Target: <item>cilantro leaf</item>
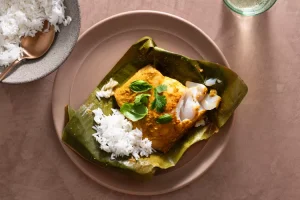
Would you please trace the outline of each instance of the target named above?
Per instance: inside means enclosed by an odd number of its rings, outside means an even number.
[[[150,94],[140,94],[136,96],[135,99],[134,104],[139,105],[143,104],[146,105],[148,104],[148,99],[150,96]]]
[[[156,109],[157,112],[164,112],[167,101],[165,96],[164,95],[160,95],[159,93],[163,93],[162,92],[167,90],[167,86],[165,85],[159,85],[159,86],[155,88],[154,92],[155,98],[151,105],[151,109]]]
[[[156,108],[156,97],[151,104],[151,108],[152,110]]]
[[[160,85],[155,88],[156,92],[160,94],[161,93],[167,90],[167,86],[163,84],[161,85]]]
[[[133,81],[130,85],[129,88],[133,91],[138,93],[141,92],[145,92],[153,88],[152,87],[148,82],[147,82],[143,80],[135,80],[137,81]]]
[[[168,123],[172,121],[172,116],[169,114],[166,114],[162,115],[156,119],[156,122],[160,124],[164,124]]]
[[[154,102],[155,102],[154,108],[155,106],[156,111],[162,113],[160,112],[164,112],[166,104],[167,101],[165,96],[159,95],[158,95],[155,100]]]
[[[148,108],[144,105],[138,105],[131,103],[124,103],[120,109],[120,112],[126,117],[130,120],[134,122],[139,120],[145,117],[148,113]]]

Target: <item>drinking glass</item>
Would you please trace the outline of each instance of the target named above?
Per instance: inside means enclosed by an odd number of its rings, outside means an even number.
[[[252,16],[260,14],[266,11],[272,7],[275,3],[278,0],[223,0],[226,5],[233,11],[239,14],[246,16]]]

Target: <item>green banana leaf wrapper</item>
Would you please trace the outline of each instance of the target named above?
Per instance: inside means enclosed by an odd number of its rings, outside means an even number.
[[[67,106],[67,111],[68,121],[63,131],[62,139],[64,143],[85,159],[95,164],[103,166],[111,166],[131,171],[143,175],[153,174],[157,168],[166,169],[175,166],[184,153],[190,146],[199,141],[207,139],[219,130],[231,116],[246,94],[248,89],[246,85],[238,76],[238,75],[228,68],[211,62],[194,60],[181,55],[176,54],[157,47],[152,38],[148,37],[144,37],[131,47],[106,76],[88,98],[84,104],[76,111]],[[110,154],[101,150],[98,144],[92,135],[96,132],[92,128],[94,123],[92,110],[100,107],[106,115],[111,114],[111,108],[118,108],[114,97],[107,99],[102,98],[100,101],[96,98],[96,92],[100,90],[105,83],[111,78],[115,79],[121,85],[124,83],[140,69],[151,63],[164,75],[176,79],[184,84],[187,81],[202,83],[209,78],[216,78],[223,81],[209,88],[215,88],[222,100],[218,108],[206,113],[209,122],[206,126],[195,127],[188,130],[184,137],[173,146],[170,151],[164,154],[159,152],[155,152],[148,157],[141,158],[137,161],[129,157],[118,157],[112,160]]]

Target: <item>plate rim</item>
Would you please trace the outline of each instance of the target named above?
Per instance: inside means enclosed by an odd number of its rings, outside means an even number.
[[[116,14],[99,21],[90,27],[86,30],[79,36],[78,41],[82,39],[84,37],[93,29],[101,24],[111,20],[115,18],[121,17],[127,15],[135,14],[137,13],[144,14],[148,14],[148,13],[165,15],[176,19],[185,23],[191,26],[199,32],[209,40],[209,41],[215,48],[218,52],[224,62],[226,67],[230,68],[230,66],[226,58],[220,49],[212,39],[201,29],[191,22],[183,18],[173,14],[165,12],[153,10],[134,10],[132,11],[128,11]]]
[[[195,177],[183,184],[178,187],[152,192],[144,192],[134,191],[134,192],[112,186],[103,182],[101,182],[95,177],[88,173],[86,169],[79,164],[70,156],[68,150],[67,152],[68,146],[67,148],[58,136],[59,140],[64,150],[70,159],[75,165],[78,168],[87,176],[100,185],[109,189],[126,194],[142,196],[159,195],[169,193],[180,189],[191,183],[203,175],[216,161],[222,153],[227,145],[231,134],[229,132],[225,138],[223,143],[217,154],[201,174],[199,174]],[[225,67],[231,68],[227,60],[224,55],[220,49],[212,39],[203,31],[195,25],[189,21],[181,17],[166,12],[151,10],[134,10],[132,11],[128,11],[116,14],[99,21],[90,27],[80,35],[77,42],[83,39],[87,34],[98,26],[111,20],[117,18],[128,15],[137,14],[153,14],[164,15],[175,19],[185,23],[190,26],[196,30],[206,38],[215,49],[218,53],[224,63]],[[58,129],[55,122],[54,109],[54,92],[52,98],[51,108],[52,112],[52,118],[56,134],[59,136],[58,133],[62,130],[56,130]],[[57,83],[58,75],[61,68],[59,68],[54,80],[53,91],[59,86]],[[234,115],[232,115],[231,119],[228,120],[229,128],[234,124]],[[75,77],[80,69],[79,66],[75,73]],[[73,78],[72,85],[74,81]],[[202,148],[205,149],[205,147]]]

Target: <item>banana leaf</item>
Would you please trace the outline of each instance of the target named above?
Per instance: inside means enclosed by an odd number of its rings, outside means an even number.
[[[84,104],[76,111],[69,107],[67,113],[69,120],[64,129],[62,138],[63,142],[85,159],[96,164],[115,167],[132,171],[139,174],[146,175],[153,174],[157,168],[166,169],[175,166],[178,161],[189,147],[195,143],[209,138],[221,128],[231,116],[246,94],[248,89],[245,83],[240,79],[236,73],[224,66],[206,61],[193,60],[184,56],[173,53],[157,47],[154,41],[149,37],[143,37],[129,49],[100,83],[88,98]],[[124,83],[140,69],[149,64],[153,64],[163,75],[176,79],[185,85],[185,81],[192,81],[202,83],[209,78],[216,78],[223,81],[211,87],[217,90],[222,99],[221,103],[218,108],[207,112],[208,123],[203,127],[195,127],[187,131],[184,137],[179,141],[165,154],[158,152],[153,153],[149,157],[145,157],[135,160],[129,157],[118,157],[112,160],[110,154],[103,151],[99,148],[99,145],[91,135],[96,132],[91,128],[94,124],[92,110],[100,107],[106,115],[111,114],[111,108],[118,108],[114,97],[98,100],[95,95],[110,78],[117,80],[121,86]]]

